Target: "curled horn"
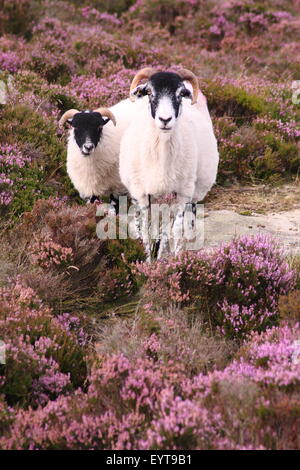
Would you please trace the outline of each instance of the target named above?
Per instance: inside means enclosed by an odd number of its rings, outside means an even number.
[[[67,111],[62,115],[62,116],[59,121],[59,127],[63,127],[63,126],[68,119],[72,118],[75,114],[79,113],[79,111],[75,109],[71,109]]]
[[[156,71],[155,69],[148,67],[141,69],[135,76],[132,81],[130,88],[130,98],[133,102],[134,101],[134,97],[132,95],[132,91],[138,86],[141,81],[145,79],[149,79]]]
[[[198,79],[194,73],[186,69],[182,69],[177,72],[177,73],[182,79],[184,82],[185,80],[190,82],[193,88],[193,90],[192,105],[196,103],[197,101],[198,96],[199,92],[200,92]]]
[[[110,109],[103,107],[101,107],[96,109],[95,108],[94,112],[98,112],[99,113],[103,116],[107,117],[108,118],[113,122],[114,126],[116,126],[116,119],[114,115]]]

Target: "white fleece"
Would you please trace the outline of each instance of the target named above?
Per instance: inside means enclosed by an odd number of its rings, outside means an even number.
[[[110,120],[103,128],[102,136],[94,152],[88,156],[83,156],[74,138],[74,129],[70,131],[67,150],[67,172],[74,186],[77,190],[82,198],[88,198],[92,196],[105,196],[111,193],[118,194],[122,194],[126,193],[126,189],[120,180],[119,171],[119,158],[120,142],[124,132],[130,123],[131,117],[134,111],[134,104],[128,98],[110,108],[115,115],[117,124],[116,128]]]
[[[159,196],[176,192],[178,202],[197,202],[202,200],[215,182],[219,159],[219,154],[211,120],[204,96],[200,93],[197,104],[193,105],[187,99],[183,101],[180,115],[170,133],[164,133],[157,129],[149,110],[148,98],[141,98],[135,102],[135,111],[130,124],[123,136],[120,149],[120,174],[122,183],[127,187],[132,197],[138,201],[141,208],[148,205],[148,195]]]

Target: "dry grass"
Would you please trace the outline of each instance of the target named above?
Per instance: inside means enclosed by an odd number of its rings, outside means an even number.
[[[205,201],[205,206],[206,210],[219,210],[223,209],[230,210],[246,215],[250,215],[255,212],[265,214],[292,210],[300,207],[300,181],[278,187],[266,185],[262,185],[244,186],[236,185],[226,188],[218,186],[214,187]]]
[[[153,333],[157,341],[158,347],[155,351],[155,357],[166,363],[175,359],[183,364],[186,372],[191,376],[201,372],[205,373],[215,368],[223,369],[233,357],[238,348],[237,343],[226,340],[207,331],[201,319],[188,315],[186,311],[171,307],[153,316],[141,311],[133,317],[124,319],[119,317],[111,318],[109,322],[105,321],[99,322],[95,332],[95,349],[98,354],[115,354],[120,352],[133,360],[149,355],[148,344],[149,339]]]

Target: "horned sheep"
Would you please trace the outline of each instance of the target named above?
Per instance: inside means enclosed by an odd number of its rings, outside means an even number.
[[[159,71],[149,68],[145,68],[138,72],[132,82],[130,89],[130,99],[136,99],[134,115],[122,138],[120,150],[120,175],[122,183],[127,187],[133,199],[135,199],[142,213],[142,227],[145,226],[145,220],[148,215],[150,197],[154,197],[176,193],[177,209],[173,225],[173,233],[175,241],[174,252],[180,251],[182,245],[178,236],[184,214],[188,206],[202,200],[214,184],[216,179],[219,157],[218,148],[205,98],[200,91],[197,77],[190,70],[183,69],[176,73]],[[150,250],[149,235],[146,227],[146,232],[142,229],[142,235],[149,260],[151,256]],[[162,243],[158,257],[164,252]],[[184,99],[190,99],[191,103]],[[143,80],[147,81],[141,84]]]
[[[114,204],[116,204],[118,195],[127,193],[126,187],[122,184],[119,174],[119,151],[121,138],[130,121],[130,117],[135,105],[128,99],[122,101],[110,108],[99,108],[92,111],[79,111],[75,109],[71,109],[64,113],[59,122],[61,128],[67,121],[71,126],[68,142],[67,151],[67,172],[74,186],[79,193],[80,197],[84,199],[93,201],[96,197],[109,196]]]

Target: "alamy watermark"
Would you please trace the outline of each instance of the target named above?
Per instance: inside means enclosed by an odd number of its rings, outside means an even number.
[[[292,83],[292,87],[293,91],[292,96],[292,103],[296,105],[298,105],[300,102],[300,80],[294,80]]]
[[[5,341],[0,340],[0,365],[6,364],[6,346],[4,342]]]
[[[0,80],[0,104],[3,105],[7,104],[9,90],[11,90],[13,81],[13,78],[10,74],[4,82],[4,80]],[[0,71],[1,73],[1,69]]]
[[[300,340],[295,340],[293,343],[294,350],[292,354],[292,363],[298,365],[300,365]]]
[[[152,241],[159,240],[172,241],[185,240],[185,250],[197,250],[203,247],[204,243],[204,204],[187,204],[183,206],[177,203],[169,204],[164,203],[160,204],[156,203],[152,203],[147,209],[141,210],[134,204],[128,205],[128,200],[126,196],[119,196],[119,212],[117,218],[110,204],[102,204],[98,206],[96,215],[101,218],[97,224],[96,230],[98,238],[103,239],[126,239],[131,238],[135,239],[139,238],[143,239],[147,236]]]

